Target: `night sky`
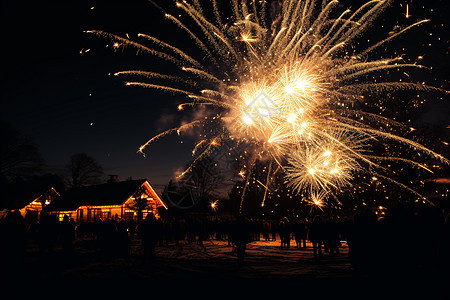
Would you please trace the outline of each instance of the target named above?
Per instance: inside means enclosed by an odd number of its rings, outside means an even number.
[[[181,101],[177,96],[139,87],[128,87],[123,84],[123,79],[111,75],[118,71],[136,69],[156,71],[162,67],[161,62],[142,54],[136,55],[136,50],[121,47],[113,52],[111,41],[83,33],[83,30],[97,29],[118,34],[133,33],[147,33],[171,42],[180,43],[176,35],[178,31],[165,22],[160,11],[147,1],[14,1],[2,2],[1,14],[2,49],[3,53],[0,119],[9,123],[21,132],[34,140],[46,162],[48,172],[63,174],[65,165],[72,154],[83,152],[94,157],[105,168],[105,174],[117,174],[122,181],[131,176],[135,179],[146,178],[160,191],[175,171],[182,168],[191,158],[192,140],[173,136],[160,140],[147,149],[145,158],[136,153],[140,145],[162,130],[177,126],[184,118],[188,118],[185,113],[177,111],[177,104]],[[413,23],[405,19],[405,4],[409,2],[411,15],[414,20],[429,18],[433,21],[416,29],[391,45],[393,50],[387,56],[403,53],[408,57],[424,56],[422,64],[433,67],[432,76],[425,74],[425,79],[435,80],[434,85],[448,89],[449,70],[448,5],[443,1],[396,1],[388,14],[383,14],[382,24],[403,25]],[[450,118],[448,100],[441,103],[432,103],[424,108],[423,115],[419,119],[423,122],[441,121]],[[168,1],[160,1],[173,13],[176,7]]]

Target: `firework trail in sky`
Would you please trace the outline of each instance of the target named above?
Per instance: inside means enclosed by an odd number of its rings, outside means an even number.
[[[409,90],[447,94],[445,90],[419,83],[380,80],[379,73],[424,68],[418,64],[406,63],[399,57],[372,59],[370,55],[404,32],[429,21],[421,20],[391,34],[386,38],[361,49],[354,47],[358,39],[389,5],[388,1],[369,1],[353,11],[343,9],[338,1],[290,0],[279,2],[233,0],[227,4],[212,0],[201,5],[198,0],[175,2],[176,15],[162,10],[167,21],[176,25],[198,48],[190,54],[190,47],[178,48],[150,35],[139,33],[135,39],[125,38],[101,31],[92,30],[87,33],[107,37],[121,44],[135,47],[141,52],[156,56],[178,67],[183,76],[136,70],[117,72],[117,76],[131,75],[139,81],[126,81],[127,85],[158,89],[178,94],[187,100],[178,109],[195,106],[210,107],[215,113],[214,117],[199,119],[159,134],[140,147],[139,152],[143,152],[148,145],[160,137],[175,132],[179,134],[192,127],[211,126],[211,122],[220,130],[199,140],[194,149],[198,160],[226,141],[247,145],[248,151],[253,153],[244,165],[246,169],[241,171],[247,184],[252,162],[257,158],[271,160],[267,181],[262,185],[268,188],[275,172],[283,172],[287,183],[298,193],[307,190],[312,196],[312,202],[323,204],[323,199],[338,192],[343,187],[350,184],[356,172],[366,172],[400,186],[422,199],[416,191],[394,179],[395,171],[388,168],[394,162],[432,172],[426,165],[406,154],[412,151],[442,164],[450,164],[447,159],[416,142],[404,137],[411,129],[405,125],[364,108],[368,106],[385,106],[384,102],[366,103],[375,97],[365,97],[368,93],[381,98],[388,92]],[[399,151],[377,155],[372,145],[395,145]],[[220,5],[230,9],[230,15],[223,15]],[[196,58],[199,51],[202,59]]]

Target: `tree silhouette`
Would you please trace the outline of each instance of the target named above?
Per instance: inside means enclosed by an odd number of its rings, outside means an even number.
[[[186,183],[198,188],[201,195],[203,199],[209,200],[215,197],[215,193],[220,184],[223,180],[223,176],[220,168],[217,161],[207,155],[193,164],[186,165],[186,168],[190,167],[189,171],[186,175]]]
[[[99,184],[101,181],[101,177],[103,174],[103,170],[102,166],[98,164],[96,160],[84,153],[79,153],[71,156],[70,160],[66,167],[70,174],[69,185],[75,188],[78,187],[95,184]]]
[[[42,171],[44,161],[37,147],[33,144],[31,140],[12,127],[8,124],[0,121],[0,171],[2,176],[9,182],[18,179],[25,179],[37,174]]]
[[[224,178],[219,162],[208,156],[206,156],[194,162],[188,163],[185,168],[187,171],[175,180],[170,180],[168,184],[165,188],[163,194],[164,199],[170,202],[174,206],[181,209],[190,209],[196,207],[197,210],[204,210],[211,200],[217,199],[220,186],[223,182]]]

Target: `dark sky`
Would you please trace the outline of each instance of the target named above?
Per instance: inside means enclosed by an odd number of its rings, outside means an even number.
[[[130,176],[134,178],[149,178],[154,185],[164,185],[176,169],[181,168],[190,160],[190,146],[181,144],[178,137],[169,138],[154,144],[145,157],[136,154],[136,150],[151,137],[163,129],[176,126],[177,122],[161,122],[176,114],[175,98],[146,89],[125,87],[122,80],[108,74],[127,69],[149,69],[152,63],[147,57],[135,55],[135,51],[115,53],[105,46],[113,44],[107,40],[85,34],[82,30],[97,29],[118,33],[132,32],[136,33],[160,27],[161,21],[156,22],[158,11],[147,1],[77,1],[23,2],[11,1],[2,5],[2,35],[6,52],[3,57],[8,67],[2,71],[1,120],[8,122],[35,141],[48,165],[51,172],[61,173],[70,156],[75,153],[84,152],[96,158],[105,169],[105,174],[117,174],[123,180]],[[91,49],[86,54],[80,55],[82,49]]]
[[[129,33],[146,33],[177,42],[175,32],[166,26],[161,14],[150,2],[144,0],[122,1],[106,1],[80,0],[74,1],[2,1],[1,12],[1,26],[3,59],[2,68],[0,119],[9,123],[35,141],[46,161],[50,172],[61,173],[70,156],[75,153],[84,152],[94,157],[104,166],[106,174],[117,174],[123,180],[130,176],[134,178],[148,178],[158,189],[165,184],[177,169],[182,168],[191,158],[192,141],[174,136],[161,140],[150,147],[145,158],[135,153],[140,145],[163,129],[177,126],[184,115],[176,111],[178,99],[172,95],[141,88],[124,86],[121,79],[110,75],[117,71],[129,69],[153,70],[161,65],[144,55],[135,55],[136,51],[120,48],[115,52],[110,49],[113,42],[85,34],[82,30],[97,29],[120,34]],[[402,41],[409,48],[404,51],[399,43],[395,44],[393,52],[404,52],[413,57],[424,55],[423,65],[433,66],[439,86],[448,82],[449,67],[448,46],[448,12],[446,0],[438,1],[397,1],[391,12],[383,17],[385,24],[408,24],[403,15],[406,3],[410,4],[410,12],[416,20],[431,18],[432,22],[417,29],[415,34],[408,34]],[[444,118],[448,116],[448,103],[437,109],[438,113],[427,111],[432,117]],[[170,7],[167,1],[159,1]]]

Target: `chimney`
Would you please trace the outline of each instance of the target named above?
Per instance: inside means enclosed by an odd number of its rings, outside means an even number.
[[[107,175],[110,177],[107,182],[108,183],[112,183],[119,182],[118,175]]]

